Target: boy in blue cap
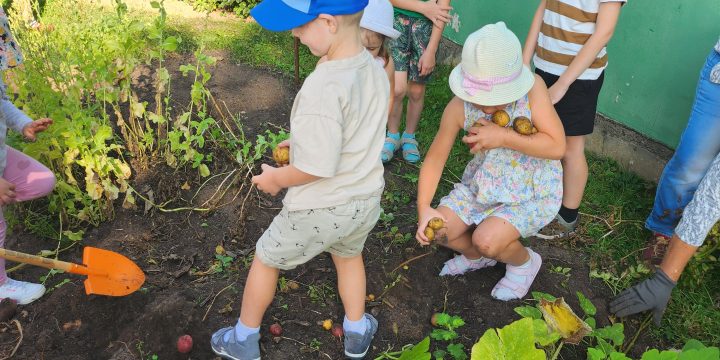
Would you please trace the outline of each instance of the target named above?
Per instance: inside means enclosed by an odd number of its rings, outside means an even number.
[[[359,24],[367,0],[265,0],[250,12],[260,25],[272,31],[290,30],[314,55],[327,57],[307,78],[295,99],[290,119],[290,139],[280,145],[290,147],[290,165],[278,168],[263,163],[262,173],[252,179],[257,188],[273,196],[287,187],[283,208],[257,242],[255,255],[244,289],[240,318],[235,326],[221,329],[213,334],[210,345],[215,353],[228,359],[260,359],[259,330],[263,315],[273,299],[280,270],[288,270],[306,262],[322,252],[330,252],[338,274],[338,291],[346,314],[343,322],[345,355],[354,359],[364,358],[379,325],[372,315],[365,313],[366,280],[362,252],[365,240],[379,218],[381,193],[384,187],[383,168],[380,158],[388,112],[389,82],[386,74],[362,45]]]

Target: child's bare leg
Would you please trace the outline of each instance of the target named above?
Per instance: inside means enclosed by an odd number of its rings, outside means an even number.
[[[410,81],[408,88],[408,104],[407,108],[405,132],[409,134],[415,133],[419,122],[420,116],[424,106],[424,101],[426,86],[425,84]]]
[[[342,257],[333,254],[332,258],[337,271],[338,283],[338,291],[344,307],[347,318],[351,321],[358,321],[364,317],[365,310],[366,282],[365,270],[362,255],[351,257]]]
[[[529,259],[529,255],[525,247],[519,241],[520,234],[514,226],[504,219],[492,216],[485,219],[482,223],[478,225],[472,235],[472,241],[473,245],[481,256],[489,257],[498,261],[514,265],[520,265],[524,263]]]
[[[447,219],[446,228],[438,231],[437,233],[436,240],[438,244],[444,246],[462,254],[469,259],[476,259],[483,256],[476,250],[471,241],[471,235],[470,226],[464,223],[451,209],[444,206],[440,206],[436,209]]]
[[[441,245],[453,249],[461,254],[445,262],[440,274],[441,276],[450,275],[460,275],[472,271],[495,265],[496,261],[484,257],[480,254],[472,243],[472,226],[465,224],[451,209],[441,206],[436,209],[447,219],[446,229],[439,230],[436,236],[436,241]]]
[[[494,288],[491,295],[500,300],[508,300],[520,298],[526,295],[540,268],[542,262],[540,256],[523,246],[519,241],[520,234],[514,226],[504,219],[492,216],[486,219],[477,227],[472,236],[472,243],[483,256],[507,263],[506,274]]]
[[[562,160],[563,170],[563,196],[562,205],[569,209],[578,209],[583,197],[584,192],[588,177],[588,167],[584,151],[585,140],[585,136],[566,136],[566,152]],[[575,219],[564,219],[567,221],[572,221]]]
[[[261,262],[257,256],[254,259],[249,272],[243,293],[240,321],[247,327],[255,328],[260,326],[264,313],[271,303],[275,294],[279,273],[279,269],[268,266]]]
[[[407,71],[395,71],[395,88],[393,89],[393,106],[390,110],[390,114],[388,120],[388,131],[395,134],[399,133],[400,124],[403,110],[403,101],[406,95],[408,86],[407,79]]]

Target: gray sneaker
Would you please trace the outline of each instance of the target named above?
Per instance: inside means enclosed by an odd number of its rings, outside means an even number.
[[[564,238],[574,235],[576,231],[580,218],[579,213],[577,218],[572,222],[567,222],[558,214],[552,222],[541,229],[535,236],[542,239],[548,240]]]
[[[346,332],[344,340],[345,355],[351,359],[363,359],[368,351],[372,340],[378,329],[378,322],[371,314],[365,313],[365,317],[368,321],[368,326],[364,334],[350,332]]]
[[[238,360],[260,360],[260,350],[259,346],[260,334],[256,333],[249,336],[246,340],[239,342],[236,340],[234,332],[234,327],[227,327],[219,330],[214,333],[211,338],[211,347],[214,353],[225,359]],[[226,333],[229,333],[228,340],[224,340]]]

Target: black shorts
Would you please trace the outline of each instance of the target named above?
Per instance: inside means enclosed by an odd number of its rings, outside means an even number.
[[[555,108],[563,124],[566,136],[579,136],[591,134],[593,131],[597,107],[598,97],[604,81],[604,71],[597,80],[577,80],[572,83],[565,95],[555,106]],[[557,81],[559,77],[536,68],[535,71],[545,82],[548,88],[549,88]]]

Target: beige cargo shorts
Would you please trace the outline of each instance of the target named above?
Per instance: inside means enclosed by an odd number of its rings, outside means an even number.
[[[305,263],[322,252],[327,252],[342,257],[353,257],[361,254],[367,237],[376,224],[381,212],[380,196],[359,200],[353,200],[345,204],[326,208],[289,211],[284,207],[257,242],[255,255],[266,265],[283,270],[288,270]]]

